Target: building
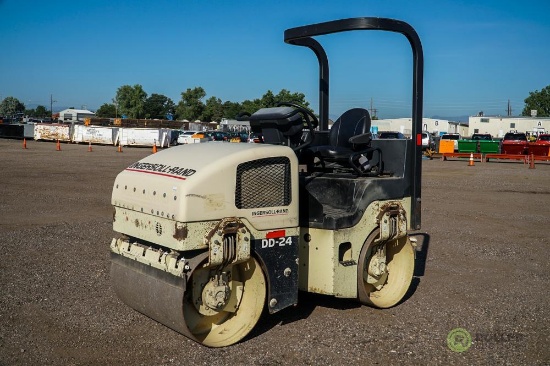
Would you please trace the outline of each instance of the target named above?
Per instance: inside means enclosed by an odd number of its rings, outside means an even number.
[[[249,131],[250,129],[250,124],[248,120],[244,121],[245,120],[239,120],[223,118],[222,119],[220,123],[221,129],[226,132],[245,131]]]
[[[469,128],[467,123],[455,122],[441,119],[423,118],[422,123],[422,130],[430,133],[435,136],[439,136],[448,133],[458,133],[462,136],[467,136],[469,133]],[[385,131],[397,131],[403,133],[406,137],[411,137],[412,133],[412,118],[398,118],[396,119],[388,119],[372,120],[371,125],[371,131],[374,133]]]
[[[471,133],[486,133],[490,134],[494,137],[504,137],[504,134],[508,132],[523,132],[531,136],[536,136],[541,133],[548,133],[550,130],[550,118],[546,117],[514,117],[492,116],[477,116],[469,117],[469,124]]]
[[[59,112],[59,122],[84,122],[85,118],[91,118],[95,117],[95,113],[88,110],[85,110],[69,108]]]

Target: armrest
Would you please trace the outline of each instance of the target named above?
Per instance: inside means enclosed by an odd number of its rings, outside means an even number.
[[[355,147],[357,145],[360,145],[356,147],[362,148],[366,145],[370,144],[370,143],[372,139],[372,134],[369,132],[363,134],[352,136],[348,141]]]

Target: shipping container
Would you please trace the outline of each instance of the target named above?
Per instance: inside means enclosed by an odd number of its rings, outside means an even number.
[[[73,135],[73,142],[81,143],[106,144],[115,144],[115,140],[118,134],[120,128],[116,127],[91,126],[81,125],[75,125]]]
[[[54,124],[36,123],[34,126],[34,140],[49,140],[54,141],[58,140],[63,141],[71,141],[71,124]]]
[[[115,138],[115,144],[119,143],[125,146],[151,146],[155,145],[158,147],[170,147],[170,130],[166,129],[150,128],[120,128],[116,137]]]

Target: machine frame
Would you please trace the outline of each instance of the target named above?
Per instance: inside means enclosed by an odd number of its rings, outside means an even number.
[[[408,23],[384,18],[351,18],[285,30],[285,43],[312,48],[319,62],[319,120],[303,107],[287,102],[277,107],[261,109],[250,116],[251,129],[264,135],[265,144],[208,143],[177,146],[151,155],[131,165],[117,176],[113,189],[113,229],[121,235],[111,241],[111,275],[114,290],[122,301],[138,311],[206,346],[221,347],[237,343],[251,331],[265,308],[271,314],[298,303],[298,290],[355,299],[361,303],[382,308],[394,306],[402,300],[409,287],[414,271],[414,249],[407,232],[420,229],[422,137],[421,133],[423,60],[422,49],[418,35]],[[354,30],[382,30],[405,34],[413,50],[413,140],[371,140],[369,111],[358,108],[346,111],[328,132],[329,74],[328,59],[323,47],[312,37]],[[327,146],[333,134],[342,132],[340,140],[349,147]]]

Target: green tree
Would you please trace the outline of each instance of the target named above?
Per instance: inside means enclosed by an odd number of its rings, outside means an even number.
[[[176,118],[182,120],[194,121],[198,119],[204,121],[214,121],[219,122],[222,118],[235,119],[240,113],[245,112],[252,114],[261,108],[272,107],[276,106],[280,101],[292,102],[303,106],[313,112],[305,98],[305,94],[282,89],[276,95],[269,89],[262,97],[251,100],[244,100],[242,103],[229,101],[222,102],[219,98],[212,96],[203,103],[203,99],[207,96],[205,90],[201,87],[187,88],[187,90],[181,93],[181,98],[175,109]],[[153,94],[146,100],[145,115],[150,118],[164,118],[168,108],[174,110],[174,106],[168,107],[170,99],[162,95]],[[163,114],[157,111],[162,109],[159,106],[164,103]],[[149,106],[157,106],[155,109]]]
[[[41,118],[43,118],[49,116],[50,114],[49,110],[44,106],[42,105],[38,105],[35,110],[34,116]]]
[[[220,122],[224,115],[223,105],[221,99],[216,97],[212,96],[206,102],[202,115],[201,120],[205,121],[209,121]]]
[[[276,106],[276,105],[280,100],[275,96],[271,90],[269,90],[260,98],[259,102],[262,108],[267,108]]]
[[[225,101],[222,106],[223,110],[223,117],[229,119],[235,119],[239,113],[243,112],[242,105],[237,102]]]
[[[185,119],[189,121],[194,121],[201,118],[205,106],[202,100],[206,95],[205,90],[201,87],[196,87],[192,89],[190,87],[184,92],[181,93],[181,99],[178,103],[176,110],[177,115],[179,119]]]
[[[163,95],[154,93],[146,99],[144,106],[144,113],[146,118],[161,119],[165,119],[168,113],[173,113],[175,109],[175,105],[173,101],[169,98]]]
[[[247,112],[251,114],[261,108],[267,108],[276,106],[279,102],[291,102],[302,106],[308,109],[313,112],[313,111],[309,106],[309,102],[307,102],[303,93],[293,93],[283,88],[276,96],[271,90],[268,90],[260,99],[248,100],[243,101],[241,105],[242,111]]]
[[[13,116],[17,113],[24,113],[26,108],[24,104],[22,103],[16,98],[9,96],[4,99],[0,104],[0,116],[12,117]]]
[[[241,103],[242,111],[240,112],[246,112],[252,114],[258,110],[263,107],[262,103],[260,99],[255,99],[253,100],[245,100]]]
[[[522,112],[523,116],[531,116],[531,110],[537,110],[537,117],[550,117],[550,85],[548,85],[539,92],[538,90],[529,93],[529,97],[525,98],[525,106]]]
[[[124,114],[131,118],[138,119],[144,117],[144,107],[147,96],[147,93],[143,89],[141,85],[137,84],[133,86],[127,85],[119,87],[117,91],[115,99],[118,104],[118,108],[119,114]]]
[[[95,113],[97,117],[102,118],[116,118],[117,111],[115,105],[110,103],[105,103],[99,107],[96,111]]]
[[[297,92],[293,93],[285,89],[282,89],[278,94],[274,96],[275,104],[281,102],[285,101],[286,102],[290,102],[298,104],[312,111],[309,107],[309,102],[307,102],[305,98],[305,94]],[[265,97],[267,96],[267,92],[264,96]]]

